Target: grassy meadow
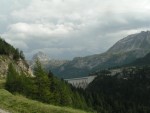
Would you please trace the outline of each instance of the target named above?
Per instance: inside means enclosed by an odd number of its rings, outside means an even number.
[[[46,104],[36,101],[28,99],[20,95],[14,95],[9,92],[8,91],[4,89],[4,86],[5,80],[0,80],[0,108],[8,111],[12,113],[87,113],[87,112],[66,107],[62,107]]]

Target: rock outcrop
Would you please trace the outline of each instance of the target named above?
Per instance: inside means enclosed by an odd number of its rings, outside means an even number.
[[[15,61],[11,58],[8,56],[4,55],[0,55],[0,78],[6,78],[8,67],[10,63],[13,63],[15,67],[15,69],[19,72],[23,71],[24,73],[32,76],[33,75],[31,70],[26,62],[27,61],[25,61],[21,59],[20,59],[16,61]]]

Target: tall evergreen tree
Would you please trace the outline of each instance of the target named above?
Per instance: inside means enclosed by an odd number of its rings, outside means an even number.
[[[19,79],[19,74],[14,67],[12,63],[10,65],[9,63],[8,73],[7,74],[6,85],[6,89],[12,92],[19,91],[20,89],[19,81],[20,77]]]
[[[35,81],[36,87],[37,88],[36,91],[37,95],[37,99],[38,99],[44,102],[50,102],[50,95],[51,97],[49,87],[50,86],[50,82],[46,73],[43,69],[40,62],[37,60],[34,68]]]

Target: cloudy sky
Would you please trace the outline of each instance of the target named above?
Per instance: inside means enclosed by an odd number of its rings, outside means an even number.
[[[28,60],[33,54],[39,51],[42,51],[49,55],[51,58],[68,59],[72,59],[73,57],[90,55],[95,54],[101,53],[105,51],[110,47],[117,41],[122,38],[130,34],[139,32],[143,30],[150,30],[150,0],[0,0],[0,36],[13,45],[17,48],[23,50]]]

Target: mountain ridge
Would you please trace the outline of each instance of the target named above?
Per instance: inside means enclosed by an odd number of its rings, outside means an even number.
[[[121,52],[126,50],[127,51],[131,51],[137,49],[137,50],[140,49],[149,49],[150,47],[150,31],[145,31],[147,32],[142,31],[142,32],[130,35],[120,40],[113,45],[107,52],[116,53]]]
[[[64,64],[59,67],[52,70],[54,74],[58,76],[63,78],[67,78],[78,77],[87,76],[90,72],[99,68],[110,68],[110,67],[122,65],[127,64],[133,61],[138,58],[140,58],[144,56],[148,53],[150,52],[150,31],[142,31],[142,32],[130,35],[122,39],[117,42],[107,51],[101,54],[92,55],[84,57],[77,57],[70,61]],[[73,72],[70,72],[71,71]]]

